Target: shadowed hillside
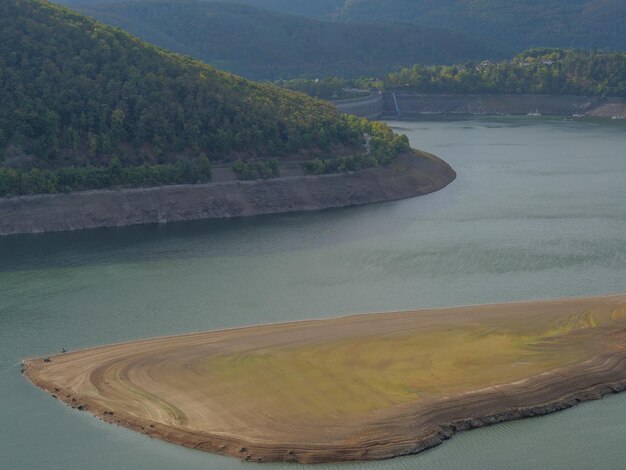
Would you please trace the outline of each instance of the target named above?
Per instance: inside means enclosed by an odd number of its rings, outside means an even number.
[[[492,42],[471,38],[463,34],[406,24],[369,24],[329,22],[272,12],[245,5],[210,3],[195,0],[173,1],[150,0],[137,2],[109,3],[78,7],[84,12],[106,23],[120,27],[156,45],[193,56],[218,67],[255,79],[274,79],[300,76],[317,77],[327,75],[351,77],[363,74],[381,74],[393,69],[416,63],[440,64],[489,57],[501,57],[504,50]]]
[[[431,28],[442,28],[478,37],[496,40],[500,44],[520,51],[526,48],[539,46],[592,48],[622,50],[626,49],[626,3],[622,0],[419,0],[219,0],[234,3],[243,3],[274,11],[343,22],[358,21],[391,22],[405,22]],[[99,0],[64,0],[76,4],[95,3]]]

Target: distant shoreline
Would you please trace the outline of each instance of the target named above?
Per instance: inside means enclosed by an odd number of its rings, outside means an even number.
[[[67,231],[84,229],[249,216],[344,207],[398,200],[430,193],[443,188],[455,179],[456,173],[446,162],[432,155],[417,150],[397,157],[389,166],[372,168],[355,172],[312,176],[290,176],[254,181],[228,181],[190,185],[177,185],[146,188],[88,191],[62,194],[23,196],[0,199],[0,235]]]
[[[256,326],[120,343],[24,361],[24,374],[34,384],[75,409],[88,411],[101,419],[176,444],[253,461],[295,461],[305,463],[382,459],[417,453],[441,443],[455,433],[508,420],[543,415],[626,389],[626,295],[603,296],[370,314],[319,320]],[[316,386],[326,389],[328,396],[317,394]],[[301,368],[314,358],[315,368]]]
[[[366,97],[345,100],[333,101],[339,111],[371,119],[386,119],[407,118],[419,116],[442,115],[532,115],[593,117],[612,118],[626,117],[626,99],[617,97],[523,94],[473,94],[431,93],[415,92],[408,90],[393,90],[380,93],[372,93]]]
[[[434,94],[395,90],[383,93],[383,110],[381,116],[390,119],[399,116],[405,117],[427,115],[501,115],[505,114],[518,115],[530,115],[600,117],[609,118],[626,116],[626,99],[615,97],[556,95],[522,94]]]

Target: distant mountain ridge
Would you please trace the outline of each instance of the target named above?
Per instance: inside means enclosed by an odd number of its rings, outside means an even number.
[[[195,0],[170,1],[158,0],[144,0],[85,5],[79,3],[76,7],[85,13],[109,24],[120,27],[156,45],[195,57],[220,68],[254,79],[274,79],[304,76],[313,78],[328,75],[349,77],[380,74],[414,63],[439,64],[504,56],[506,51],[494,42],[472,38],[463,34],[406,24],[370,24],[329,22],[263,10],[252,6],[227,3],[211,3]]]
[[[401,22],[414,24],[429,28],[439,28],[462,33],[477,38],[496,40],[500,44],[519,52],[530,47],[569,47],[626,50],[626,3],[622,0],[218,0],[225,2],[251,5],[268,10],[313,18],[344,22],[364,21],[369,22]],[[94,4],[102,0],[64,0],[67,4],[80,5]]]
[[[411,23],[427,27],[441,28],[483,38],[488,38],[519,51],[531,47],[569,47],[626,50],[626,3],[622,0],[228,0],[237,3],[252,4],[262,8],[340,21],[397,21]]]

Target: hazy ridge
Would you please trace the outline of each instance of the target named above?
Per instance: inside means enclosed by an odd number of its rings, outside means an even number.
[[[301,76],[314,78],[326,75],[355,76],[363,74],[382,74],[389,70],[416,63],[440,64],[489,57],[502,57],[506,50],[494,42],[445,30],[401,23],[342,23],[303,17],[238,4],[210,3],[195,0],[171,1],[148,1],[78,5],[80,10],[106,23],[120,27],[156,45],[192,56],[223,69],[254,79],[272,79]]]

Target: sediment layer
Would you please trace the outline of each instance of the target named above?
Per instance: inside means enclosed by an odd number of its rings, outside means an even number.
[[[176,444],[254,461],[294,461],[310,463],[352,460],[374,460],[415,453],[437,445],[457,432],[502,421],[546,414],[626,389],[626,295],[515,303],[362,315],[332,319],[250,327],[154,339],[93,348],[24,362],[24,373],[36,385],[75,408],[88,411],[103,419]]]
[[[626,99],[618,97],[530,95],[498,94],[437,94],[415,93],[404,91],[388,92],[383,94],[383,115],[390,117],[401,116],[442,114],[459,115],[495,115],[502,114],[523,115],[535,113],[547,115],[561,115],[565,116],[580,115],[600,117],[626,116]]]
[[[387,167],[372,168],[356,172],[316,176],[296,176],[254,181],[233,181],[191,185],[178,185],[153,188],[89,191],[64,194],[28,196],[0,199],[0,235],[34,233],[181,221],[236,217],[344,207],[404,199],[437,191],[453,181],[456,175],[453,169],[443,161],[428,153],[415,151],[398,157]]]

